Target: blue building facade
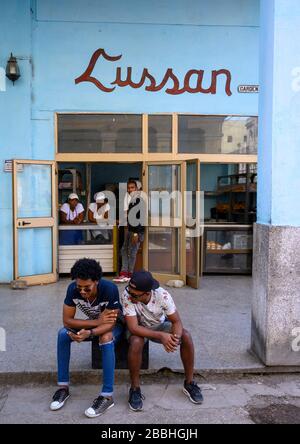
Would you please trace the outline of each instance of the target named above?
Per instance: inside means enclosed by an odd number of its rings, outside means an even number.
[[[297,0],[183,0],[145,2],[113,0],[106,2],[94,0],[84,3],[77,0],[3,0],[1,4],[0,27],[0,169],[0,223],[1,237],[0,282],[7,283],[13,279],[13,242],[12,175],[4,170],[4,161],[11,159],[57,160],[56,145],[56,113],[133,113],[142,114],[171,113],[220,116],[224,115],[259,116],[258,177],[258,216],[255,235],[253,316],[252,321],[252,347],[267,365],[299,364],[299,354],[294,346],[300,316],[299,245],[300,214],[297,208],[300,185],[299,93],[300,85],[299,39],[295,38],[300,27],[300,6]],[[5,67],[11,51],[17,58],[22,77],[13,85],[5,76]],[[244,85],[260,85],[260,94],[245,91]],[[245,154],[244,163],[256,162],[256,156]],[[218,156],[202,158],[207,162],[218,163]],[[234,162],[233,155],[228,155],[228,162]]]
[[[1,215],[2,249],[0,275],[0,282],[8,282],[13,278],[12,235],[12,197],[11,174],[3,171],[3,164],[6,159],[26,159],[55,160],[55,112],[94,112],[159,113],[175,112],[200,114],[256,116],[258,111],[258,94],[242,94],[237,91],[238,85],[258,85],[259,0],[201,1],[155,1],[148,5],[138,1],[123,2],[116,0],[106,3],[95,0],[84,4],[80,1],[14,0],[2,2],[0,25],[3,37],[0,44],[1,89],[0,152],[2,167],[0,171],[1,190],[5,190],[0,203]],[[209,88],[211,84],[212,71],[225,70],[231,72],[230,95],[226,93],[226,77],[223,73],[218,76],[215,94],[193,93],[170,94],[165,91],[174,87],[174,82],[171,78],[161,90],[149,92],[145,90],[147,82],[139,89],[118,86],[110,93],[101,91],[93,82],[74,83],[76,79],[84,73],[94,52],[102,47],[108,56],[122,56],[116,61],[109,61],[100,56],[91,75],[112,89],[116,74],[116,68],[121,66],[123,79],[128,67],[132,67],[132,81],[138,83],[145,67],[155,79],[157,85],[162,82],[167,70],[171,68],[183,89],[186,73],[190,70],[203,70],[202,89]],[[3,76],[6,63],[11,52],[17,56],[21,77],[14,85]],[[198,77],[194,74],[190,76],[190,87],[195,89]]]

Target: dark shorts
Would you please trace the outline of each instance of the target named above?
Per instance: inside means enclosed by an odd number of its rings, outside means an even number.
[[[154,331],[160,331],[168,333],[171,333],[172,331],[172,323],[169,321],[164,321],[163,323],[157,324],[151,327],[145,327],[147,328]],[[145,342],[147,342],[149,340],[156,343],[161,343],[161,341],[154,339],[146,338],[145,336],[144,341]],[[126,337],[128,341],[129,339],[132,335],[128,329],[126,331]]]

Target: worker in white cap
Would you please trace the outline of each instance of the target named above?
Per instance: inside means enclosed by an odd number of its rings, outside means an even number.
[[[82,223],[84,218],[84,213],[85,211],[83,205],[79,202],[79,198],[77,194],[75,193],[71,193],[68,197],[68,201],[61,206],[60,211],[60,222],[63,224],[73,224],[77,225]]]
[[[110,205],[108,204],[108,200],[103,192],[99,192],[94,195],[95,202],[94,202],[89,205],[88,212],[88,218],[89,222],[99,224],[97,225],[105,224],[105,220],[108,219],[108,214],[110,209]],[[102,230],[93,230],[92,233],[94,238],[99,239],[103,237],[108,240],[109,236],[108,230],[104,229]]]

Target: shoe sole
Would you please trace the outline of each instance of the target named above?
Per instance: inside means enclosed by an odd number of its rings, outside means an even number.
[[[71,395],[68,395],[61,405],[55,408],[54,408],[50,406],[50,410],[52,411],[56,411],[62,408],[70,396]]]
[[[102,415],[108,410],[114,406],[114,403],[112,404],[103,412],[96,414],[92,415],[88,413],[86,412],[88,411],[85,411],[85,415],[90,418],[94,418]]]
[[[187,390],[184,388],[183,389],[183,393],[187,395],[192,403],[199,405],[203,403],[203,400],[198,402],[194,401]]]
[[[134,409],[130,404],[131,403],[128,403],[129,407],[131,410],[136,412],[144,410],[143,409],[143,407],[142,407],[138,409]]]

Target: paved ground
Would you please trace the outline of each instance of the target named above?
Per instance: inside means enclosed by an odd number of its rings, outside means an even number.
[[[250,277],[232,276],[228,277],[216,276],[202,278],[200,289],[195,290],[188,287],[170,290],[174,298],[184,324],[192,333],[194,340],[196,352],[196,363],[194,367],[198,370],[251,369],[263,367],[259,361],[248,352],[250,340],[251,294],[252,281]],[[54,372],[56,368],[56,334],[62,324],[61,313],[66,288],[70,281],[62,278],[57,284],[32,287],[26,290],[13,290],[4,285],[0,285],[0,327],[5,328],[7,337],[6,352],[0,352],[0,373],[15,372]],[[150,348],[150,369],[156,370],[165,367],[175,370],[183,370],[178,354],[166,354],[161,346],[151,343]],[[74,344],[72,353],[71,370],[75,371],[91,369],[91,362],[90,343]]]
[[[115,405],[109,412],[100,417],[93,419],[89,419],[84,416],[84,410],[89,407],[92,401],[97,394],[98,386],[94,385],[76,385],[72,387],[71,396],[62,410],[55,412],[49,411],[49,405],[55,386],[50,385],[4,386],[0,387],[0,424],[33,423],[85,423],[108,424],[197,424],[224,423],[228,424],[267,423],[300,423],[300,374],[296,375],[272,375],[245,377],[237,379],[230,377],[217,377],[199,380],[204,396],[204,403],[200,406],[192,404],[182,392],[181,380],[162,377],[153,381],[148,380],[143,384],[142,389],[146,397],[143,412],[136,413],[129,410],[127,402],[128,384],[116,385],[115,396]]]

